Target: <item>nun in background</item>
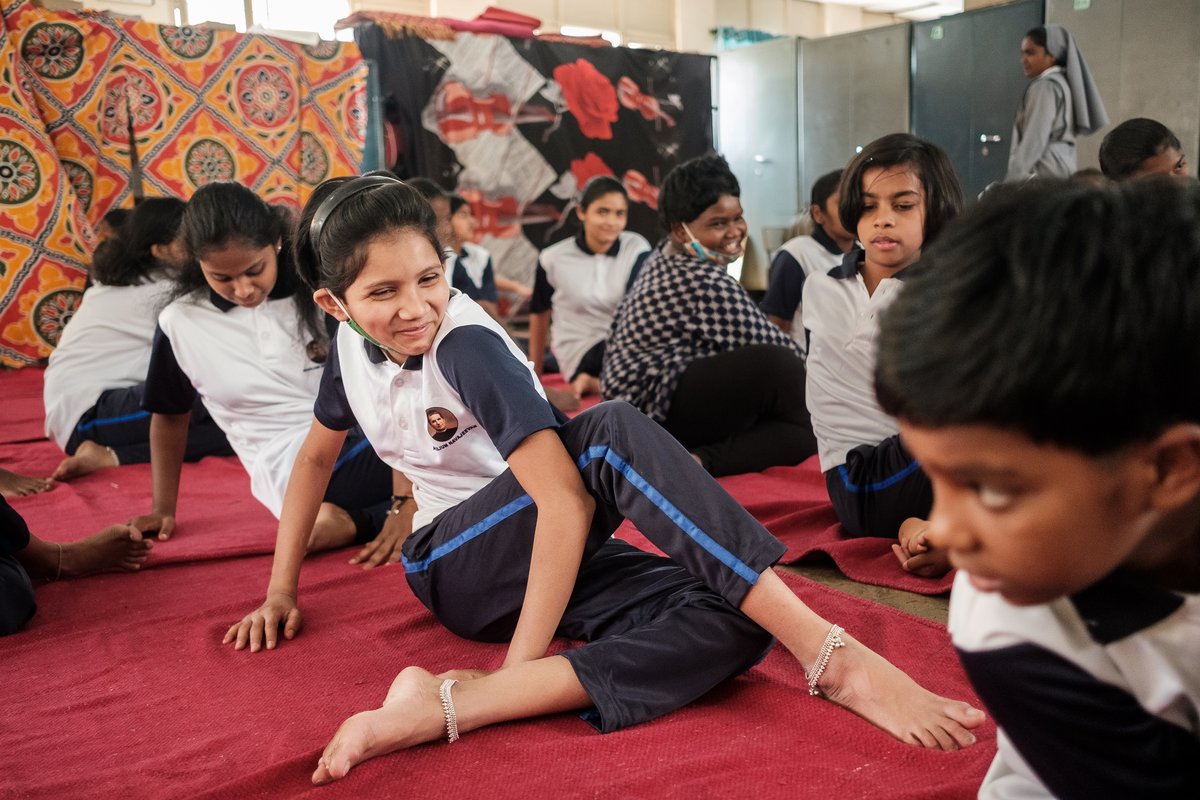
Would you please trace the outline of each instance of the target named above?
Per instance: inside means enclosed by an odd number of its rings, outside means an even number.
[[[1034,177],[1069,177],[1077,170],[1076,137],[1093,133],[1108,124],[1108,115],[1082,55],[1070,35],[1062,26],[1051,24],[1030,29],[1022,40],[1021,62],[1026,76],[1032,79],[1023,96],[1015,120],[1006,181],[1019,181]]]

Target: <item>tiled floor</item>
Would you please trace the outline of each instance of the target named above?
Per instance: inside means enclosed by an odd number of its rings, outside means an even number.
[[[945,624],[947,619],[948,595],[930,597],[909,592],[859,583],[846,577],[830,561],[813,561],[781,568],[848,593],[898,608],[912,614]]]

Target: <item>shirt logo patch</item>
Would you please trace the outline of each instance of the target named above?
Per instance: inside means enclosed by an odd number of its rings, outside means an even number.
[[[437,442],[447,442],[458,432],[459,422],[456,416],[445,407],[432,407],[425,410],[427,421],[427,433]]]

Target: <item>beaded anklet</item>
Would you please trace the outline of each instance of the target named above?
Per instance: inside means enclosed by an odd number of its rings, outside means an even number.
[[[459,738],[456,712],[451,695],[451,687],[456,684],[457,680],[448,678],[443,681],[439,688],[439,693],[445,719],[446,731],[448,743],[455,743]]]
[[[808,691],[811,696],[820,696],[822,692],[817,685],[820,678],[827,666],[834,650],[846,646],[841,636],[844,631],[839,625],[834,624],[825,638],[811,672],[807,674]]]

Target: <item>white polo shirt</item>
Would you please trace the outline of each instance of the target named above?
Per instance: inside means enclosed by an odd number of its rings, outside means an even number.
[[[490,252],[484,247],[469,242],[464,244],[462,249],[457,254],[447,248],[447,258],[445,264],[447,279],[450,285],[475,300],[497,302],[497,296],[493,264]]]
[[[175,300],[161,312],[145,392],[145,408],[156,413],[180,413],[191,409],[196,392],[226,437],[251,478],[251,493],[278,518],[295,458],[310,426],[323,365],[312,361],[308,353],[309,340],[291,297],[275,293],[254,309],[232,305],[213,294],[195,294]]]
[[[542,251],[539,257],[530,309],[533,314],[553,309],[550,347],[563,376],[570,380],[586,352],[607,337],[616,311],[651,248],[646,239],[634,232],[624,231],[607,253],[591,253],[582,232],[572,239],[563,240]]]
[[[1200,797],[1200,595],[1169,592],[1118,571],[1073,596],[1034,606],[1016,607],[999,595],[976,590],[965,571],[959,571],[952,591],[948,625],[955,647],[974,686],[998,726],[997,753],[979,791],[979,798],[1006,800],[1056,797]]]
[[[133,286],[107,286],[96,284],[87,289],[75,314],[67,324],[55,349],[50,356],[44,379],[45,434],[61,448],[65,448],[68,440],[83,414],[93,407],[104,391],[134,386],[145,381],[158,313],[170,290],[170,282],[159,280]]]
[[[791,333],[805,351],[807,346],[802,313],[802,295],[804,285],[811,274],[825,273],[841,264],[844,255],[833,240],[820,226],[816,226],[813,235],[798,236],[785,242],[773,256],[770,272],[769,288],[760,305],[764,313],[793,321]]]
[[[430,350],[399,365],[386,357],[380,348],[365,341],[344,324],[339,326],[314,412],[320,423],[336,431],[359,425],[381,459],[411,479],[418,508],[413,521],[414,531],[432,521],[438,514],[470,497],[507,469],[506,457],[533,432],[558,426],[564,420],[555,414],[527,358],[493,319],[467,295],[453,290],[446,312]],[[432,411],[445,423],[437,430],[429,419]]]
[[[855,249],[844,258],[842,265],[826,273],[815,273],[806,280],[803,296],[803,323],[809,334],[809,351],[806,363],[806,396],[818,449],[821,470],[825,472],[843,464],[850,449],[865,444],[874,445],[899,432],[897,421],[880,410],[875,396],[874,379],[880,314],[895,300],[903,284],[899,277],[885,278],[869,295],[859,267],[863,252]]]

